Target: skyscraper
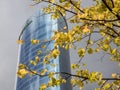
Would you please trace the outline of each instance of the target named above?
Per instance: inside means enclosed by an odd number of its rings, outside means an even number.
[[[53,30],[59,30],[66,26],[66,24],[62,16],[60,19],[55,20],[51,19],[51,14],[45,14],[41,11],[40,11],[34,15],[34,16],[27,20],[26,24],[24,28],[24,32],[23,32],[21,37],[25,42],[26,43],[22,44],[20,48],[19,63],[21,63],[25,64],[31,68],[29,69],[34,69],[38,71],[38,72],[43,69],[46,68],[48,68],[48,71],[62,72],[66,72],[70,73],[70,66],[69,51],[63,50],[65,49],[59,48],[59,49],[61,53],[60,54],[55,60],[51,60],[50,63],[53,64],[57,64],[57,66],[53,68],[51,65],[45,65],[42,63],[43,59],[42,57],[47,53],[43,53],[39,55],[38,55],[41,59],[38,65],[34,66],[30,64],[30,60],[34,60],[34,59],[37,55],[37,51],[40,50],[43,52],[47,50],[52,50],[54,47],[54,42],[40,42],[39,44],[33,45],[30,43],[31,39],[39,39],[41,41],[50,40],[51,36],[53,36]],[[34,75],[31,77],[28,75],[25,76],[25,77],[21,79],[22,78],[17,78],[16,90],[39,90],[39,86],[44,83],[48,83],[46,82],[50,79],[46,76],[47,77],[42,77]],[[59,86],[55,87],[51,87],[46,90],[72,90],[69,81],[65,84],[63,84]],[[46,47],[44,48],[40,48],[44,45],[46,45]]]

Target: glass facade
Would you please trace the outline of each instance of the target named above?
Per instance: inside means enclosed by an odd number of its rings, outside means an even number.
[[[46,68],[49,70],[47,71],[64,72],[70,72],[70,66],[69,51],[63,50],[65,49],[60,48],[61,53],[60,53],[59,57],[56,58],[56,60],[51,60],[50,64],[56,64],[58,65],[54,68],[50,65],[46,65],[42,64],[43,59],[42,58],[46,53],[43,53],[39,55],[39,56],[41,59],[38,65],[34,66],[30,64],[30,60],[34,60],[37,55],[37,51],[40,50],[43,52],[46,50],[51,50],[55,47],[53,47],[54,42],[41,42],[38,44],[32,45],[30,41],[32,39],[39,39],[41,41],[50,40],[51,36],[53,36],[53,30],[59,30],[65,26],[66,25],[63,18],[57,19],[55,20],[51,19],[51,14],[45,14],[40,11],[37,13],[32,17],[28,20],[27,20],[25,29],[23,34],[22,35],[22,40],[26,41],[24,42],[26,43],[22,44],[20,48],[19,63],[21,63],[25,64],[31,68],[29,69],[37,70],[38,72],[43,69]],[[31,78],[29,75],[26,75],[25,77],[21,79],[22,78],[17,78],[16,89],[17,90],[39,90],[39,86],[44,83],[45,83],[50,79],[46,76],[47,77],[42,77],[35,75],[34,74]],[[73,90],[70,88],[72,88],[68,80],[66,84],[62,84],[61,86],[55,87],[51,87],[46,90]],[[40,47],[44,45],[46,45],[45,49]]]

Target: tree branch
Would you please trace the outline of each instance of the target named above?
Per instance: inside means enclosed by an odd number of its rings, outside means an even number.
[[[76,15],[78,14],[70,10],[66,9],[58,4],[50,2],[50,1],[41,0],[41,1],[34,4],[31,6],[34,6],[42,2],[45,2],[59,7],[59,8],[63,8],[62,9],[75,15]]]
[[[88,48],[89,42],[91,38],[91,34],[90,32],[88,39],[87,44],[85,48],[85,54]],[[83,57],[81,57],[79,61],[79,63],[82,61]]]
[[[114,4],[113,0],[111,0],[112,4],[113,9],[114,8]]]
[[[70,3],[77,9],[81,12],[84,13],[84,11],[82,10],[73,3],[72,0],[70,0]]]
[[[113,11],[107,3],[106,0],[102,0],[102,1],[110,12],[113,14],[120,20],[120,16],[114,13]]]
[[[61,74],[68,75],[68,76],[81,78],[86,80],[90,78],[82,76],[69,73],[65,72],[56,72],[53,74]],[[25,69],[36,75],[41,76],[39,77],[44,77],[49,75],[50,74],[41,75],[37,73],[36,73],[29,68],[27,66]],[[108,80],[106,81],[111,80],[120,80],[120,78],[103,78],[100,80]]]
[[[102,25],[109,29],[113,31],[117,36],[111,35],[111,36],[115,37],[120,36],[118,32],[117,32],[112,28],[108,26],[106,26],[106,25],[102,23],[97,23],[100,25]]]
[[[83,18],[79,18],[82,20],[91,21],[99,21],[108,22],[112,22],[119,21],[119,19],[108,20],[104,20],[94,19]]]

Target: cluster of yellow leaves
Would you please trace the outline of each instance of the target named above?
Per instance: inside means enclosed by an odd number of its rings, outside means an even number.
[[[35,66],[37,65],[37,64],[40,60],[41,59],[37,56],[35,56],[35,60],[30,60],[30,64],[31,64]]]
[[[99,86],[102,85],[101,88],[97,88],[94,90],[110,90],[108,89],[113,90],[119,90],[120,88],[120,80],[116,80],[111,83],[109,82],[106,83],[105,79],[104,81],[100,81],[98,84]]]
[[[21,64],[20,63],[19,68],[17,72],[17,74],[19,78],[23,78],[29,73],[28,70],[24,69],[27,67],[23,64]]]
[[[53,77],[52,77],[50,81],[48,83],[49,88],[51,86],[58,86],[63,83],[66,83],[66,80],[61,78],[57,79]]]
[[[18,77],[23,78],[24,78],[24,76],[28,74],[28,71],[25,69],[19,69],[17,73]]]
[[[31,42],[33,44],[39,44],[40,42],[40,40],[34,39],[32,39]],[[25,42],[22,40],[17,40],[18,45],[19,44],[23,44]]]
[[[55,45],[60,45],[61,47],[65,44],[70,42],[72,40],[72,36],[71,35],[67,35],[69,34],[65,32],[59,32],[55,31],[54,33],[54,37],[53,35],[52,40],[55,40]]]
[[[49,87],[59,86],[61,84],[66,83],[66,80],[61,78],[59,79],[57,79],[53,77],[51,78],[50,79],[47,84],[43,83],[45,84],[40,85],[40,89],[38,90],[44,90],[48,88]]]
[[[90,82],[100,81],[102,78],[102,74],[98,72],[92,72],[88,75],[90,76],[88,77]]]
[[[76,70],[76,75],[83,76],[84,77],[88,77],[89,76],[89,72],[88,69],[83,69],[85,70],[81,69],[83,70],[80,69],[78,70]]]
[[[53,58],[55,59],[60,53],[59,49],[52,49],[54,50],[50,53]]]
[[[71,64],[71,68],[73,69],[77,69],[81,67],[80,66],[79,64]]]
[[[82,79],[81,81],[78,77],[77,79],[71,79],[71,84],[73,85],[77,85],[81,90],[84,86],[84,83],[82,81]]]
[[[90,33],[90,28],[89,30],[87,25],[83,27],[82,32],[86,34],[86,33]]]
[[[85,53],[85,49],[84,48],[80,48],[79,47],[78,52],[79,57],[84,57]]]
[[[86,26],[76,26],[72,28],[73,29],[67,32],[62,32],[54,31],[54,37],[53,35],[52,40],[56,41],[55,42],[54,46],[59,46],[66,49],[66,50],[70,48],[74,47],[73,44],[78,41],[82,40],[82,36],[84,35],[88,35],[86,34],[91,33],[91,30]],[[89,44],[93,44],[93,42],[91,41],[89,41]]]
[[[30,60],[30,64],[34,65],[35,67],[37,65],[36,61],[32,60]]]
[[[39,89],[40,90],[44,90],[48,87],[47,86],[45,83],[41,85]]]
[[[59,12],[56,12],[52,14],[51,17],[52,19],[56,19],[60,17],[60,16]]]
[[[51,78],[55,75],[55,72],[49,72],[48,77]]]
[[[80,5],[80,0],[72,0],[72,5],[69,0],[59,0],[60,4],[58,3],[54,1],[56,0],[45,0],[51,3],[47,7],[42,10],[47,13],[53,12],[55,12],[51,14],[51,17],[54,19],[60,18],[60,12],[59,14],[60,11],[64,17],[66,15],[66,11],[73,12],[75,12],[75,15],[70,19],[70,23],[74,23],[75,25],[72,29],[66,32],[62,32],[54,31],[54,36],[50,39],[56,42],[54,44],[54,49],[49,52],[49,54],[45,55],[43,59],[43,64],[50,64],[51,57],[52,59],[56,59],[58,55],[59,57],[60,52],[58,48],[59,46],[66,49],[66,50],[72,47],[73,47],[74,43],[77,42],[81,41],[84,38],[88,36],[93,34],[94,30],[98,31],[99,35],[103,38],[97,42],[97,44],[93,43],[95,42],[90,39],[85,43],[89,44],[87,48],[78,48],[77,52],[78,52],[79,57],[84,57],[87,50],[88,54],[93,54],[94,52],[103,51],[111,55],[111,60],[117,61],[120,62],[120,52],[119,51],[116,47],[119,47],[120,45],[120,37],[115,33],[116,31],[119,35],[120,34],[118,27],[119,27],[120,27],[120,21],[110,22],[112,21],[107,22],[107,20],[112,20],[116,19],[116,16],[114,15],[119,15],[120,8],[120,1],[118,0],[113,0],[114,1],[114,8],[112,5],[111,0],[106,0],[106,2],[112,10],[112,11],[109,10],[101,0],[95,0],[93,1],[97,2],[88,8],[85,7],[81,8]],[[102,80],[102,74],[98,72],[89,72],[88,69],[81,69],[80,65],[78,64],[72,64],[71,67],[73,70],[77,70],[75,72],[75,74],[79,76],[88,79],[85,81],[94,82],[98,82],[98,86],[102,85],[104,86],[101,88],[97,88],[94,90],[106,90],[110,88],[111,87],[111,89],[112,90],[117,90],[113,88],[113,87],[118,88],[119,88],[120,82],[120,80],[113,81],[110,85],[110,83],[105,83],[107,84],[103,85],[106,81]],[[61,85],[61,84],[66,82],[66,80],[61,78],[54,78],[55,74],[55,72],[50,72],[49,71],[48,76],[50,79],[47,84],[43,84],[40,86],[40,90],[44,90],[48,88],[48,87]],[[71,79],[71,85],[77,85],[81,90],[84,86],[84,84],[81,78],[75,78]],[[21,79],[22,78],[29,73],[31,73],[26,70],[24,65],[21,65],[19,66],[18,75]],[[37,65],[37,64],[40,59],[37,55],[34,59],[36,60],[32,60],[29,62],[33,65]],[[31,42],[34,46],[34,44],[39,44],[41,40],[33,39],[32,38]],[[48,69],[42,69],[39,74],[41,75],[45,75],[48,71]],[[120,78],[118,75],[113,73],[112,76],[114,78]],[[23,40],[19,40],[17,41],[19,44],[23,44],[24,42]],[[40,49],[37,53],[38,56],[39,55],[42,53]],[[45,49],[46,46],[45,45],[41,45],[41,48]],[[83,10],[84,12],[85,13],[81,13],[79,9]],[[119,26],[117,27],[118,28],[113,28],[116,26],[113,26],[114,24]],[[34,0],[33,1],[39,2],[42,0]],[[91,47],[92,45],[96,45],[96,47]],[[64,27],[63,29],[65,30],[68,28]],[[54,4],[58,4],[58,6],[57,6]],[[36,71],[32,71],[35,73],[36,73]],[[119,67],[120,65],[120,63],[119,62]],[[114,38],[112,37],[113,35],[114,37]],[[112,88],[111,85],[113,86]],[[113,43],[113,47],[112,45]]]
[[[114,43],[118,46],[120,46],[120,37],[118,37],[114,39]]]
[[[52,59],[56,59],[59,55],[60,53],[59,49],[55,48],[54,49],[50,51],[50,53],[44,56],[43,60],[43,64],[50,64],[50,60]]]
[[[33,70],[31,70],[24,64],[20,64],[18,68],[17,74],[19,78],[24,78],[28,73],[31,77],[34,73],[34,75],[37,74],[37,71]]]
[[[33,44],[39,44],[40,42],[40,40],[34,39],[32,39],[31,42]]]

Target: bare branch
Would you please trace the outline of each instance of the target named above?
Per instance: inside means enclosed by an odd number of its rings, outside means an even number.
[[[41,0],[41,2],[38,2],[33,5],[32,6],[36,5],[42,2],[46,2],[53,5],[57,6],[62,9],[75,15],[76,15],[78,14],[70,10],[66,9],[60,5],[55,3],[53,3],[49,1]]]
[[[85,54],[87,50],[89,45],[89,42],[91,38],[91,34],[90,32],[88,39],[87,44],[85,48]],[[81,57],[79,61],[79,63],[82,61],[83,57]]]

